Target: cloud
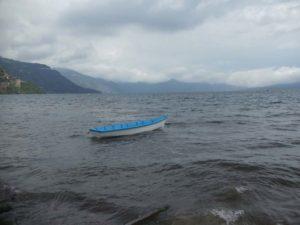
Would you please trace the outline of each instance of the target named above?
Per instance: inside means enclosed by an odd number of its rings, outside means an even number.
[[[67,10],[64,15],[61,16],[60,21],[63,26],[69,29],[77,32],[98,33],[108,33],[127,26],[138,26],[143,28],[164,31],[173,31],[195,27],[202,18],[201,14],[197,12],[197,8],[199,1],[167,0],[160,0],[142,1],[136,0],[124,2],[120,0],[102,1],[90,1],[92,0],[79,3]]]
[[[63,14],[59,17],[59,22],[63,27],[76,32],[81,32],[84,34],[91,34],[103,33],[114,34],[114,31],[130,26],[137,26],[144,29],[157,30],[162,32],[177,31],[193,28],[210,19],[234,16],[237,21],[242,21],[247,24],[265,27],[273,27],[272,32],[277,32],[297,30],[300,28],[298,21],[300,8],[300,3],[296,1],[269,1],[265,0],[261,1],[256,0],[248,1],[216,0],[136,0],[129,1],[119,0],[105,0],[101,1],[89,0],[84,1],[77,1],[65,10]]]
[[[253,87],[257,87],[268,86],[281,83],[287,83],[300,82],[300,68],[296,67],[282,67],[278,68],[265,68],[243,71],[238,71],[231,74],[229,76],[227,80],[228,83],[233,85],[240,86]]]
[[[50,1],[28,0],[0,0],[0,54],[5,57],[26,61],[43,63],[57,67],[68,67],[93,76],[97,76],[116,81],[137,81],[156,82],[174,78],[182,81],[218,83],[223,82],[248,86],[290,81],[290,75],[282,75],[281,81],[277,76],[281,68],[285,68],[281,74],[287,74],[287,68],[294,70],[300,67],[300,43],[300,3],[296,0],[253,0],[249,1],[217,0],[134,0],[130,1],[112,0],[68,0],[62,1],[56,0]],[[257,72],[262,76],[254,76]]]

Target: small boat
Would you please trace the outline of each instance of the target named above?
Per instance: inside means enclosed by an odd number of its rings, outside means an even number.
[[[96,127],[89,130],[90,134],[95,137],[114,137],[132,135],[154,130],[165,127],[164,126],[167,118],[168,117],[163,115],[159,117],[147,120],[137,121],[125,123],[108,125],[104,126]]]

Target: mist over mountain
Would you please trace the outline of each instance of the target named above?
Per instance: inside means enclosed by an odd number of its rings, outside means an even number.
[[[95,90],[102,92],[109,93],[116,93],[120,92],[118,84],[114,82],[105,80],[106,79],[92,77],[87,75],[82,74],[76,71],[71,69],[61,68],[54,68],[58,71],[66,78],[73,82],[74,83],[82,87]]]
[[[163,82],[157,83],[147,83],[143,82],[131,83],[124,82],[120,83],[118,83],[122,92],[131,93],[149,93],[156,92],[160,93],[173,92],[200,92],[231,91],[238,90],[239,88],[225,84],[220,84],[198,83],[191,83],[178,81],[174,79],[171,79],[171,80]]]
[[[116,82],[108,81],[104,79],[100,78],[96,78],[86,75],[80,73],[76,71],[70,69],[60,68],[56,68],[60,73],[67,78],[78,85],[83,87],[92,89],[107,93],[156,93],[179,92],[198,92],[221,91],[231,91],[240,89],[240,88],[233,86],[225,84],[194,83],[182,82],[174,79],[167,81],[158,83],[136,82]]]
[[[286,83],[274,85],[268,87],[268,88],[272,88],[285,89],[300,89],[300,82],[296,82],[294,83]]]
[[[48,66],[43,64],[22,62],[6,58],[0,57],[0,66],[10,74],[19,79],[30,82],[40,88],[44,93],[97,93],[101,92],[106,93],[159,93],[182,92],[209,92],[232,91],[247,89],[246,87],[242,87],[234,86],[222,83],[216,83],[184,82],[173,79],[166,81],[157,83],[137,82],[119,82],[111,81],[98,77],[94,77],[80,73],[72,69],[58,68],[53,69]],[[300,88],[300,82],[295,82],[293,83],[281,83],[270,86],[264,86],[267,88]]]
[[[0,66],[6,71],[10,74],[17,78],[21,79],[21,80],[30,82],[42,89],[46,93],[96,93],[97,91],[91,89],[83,88],[73,83],[60,74],[58,71],[52,69],[46,65],[34,63],[30,63],[18,61],[1,57],[0,58]]]

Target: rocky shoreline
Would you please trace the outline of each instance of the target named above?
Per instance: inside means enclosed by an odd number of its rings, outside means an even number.
[[[17,196],[18,190],[15,188],[6,184],[1,181],[0,182],[0,225],[16,225],[13,210],[13,202],[17,200]]]

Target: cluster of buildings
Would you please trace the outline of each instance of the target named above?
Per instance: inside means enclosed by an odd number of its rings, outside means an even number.
[[[12,77],[8,74],[1,68],[0,69],[0,93],[5,93],[9,92],[11,88],[17,90],[21,88],[21,82],[23,82],[19,79],[16,79]]]

